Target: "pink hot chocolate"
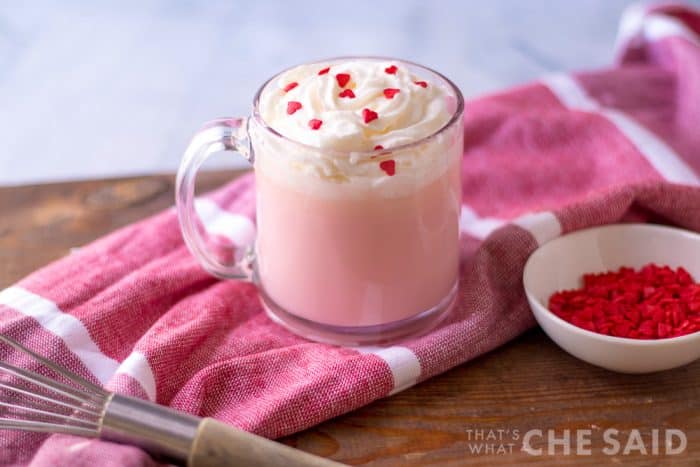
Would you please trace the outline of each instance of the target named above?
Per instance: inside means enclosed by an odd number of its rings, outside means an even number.
[[[306,65],[282,74],[261,96],[260,111],[265,123],[284,136],[275,135],[262,128],[251,128],[255,156],[258,236],[256,246],[258,278],[267,306],[280,308],[295,316],[326,325],[346,327],[371,326],[399,322],[444,305],[446,297],[454,296],[458,272],[459,245],[460,175],[462,132],[458,124],[441,132],[455,112],[454,103],[446,88],[412,74],[410,70],[380,61],[357,61],[330,65],[330,72],[318,74],[324,67]],[[291,101],[295,112],[287,112]]]

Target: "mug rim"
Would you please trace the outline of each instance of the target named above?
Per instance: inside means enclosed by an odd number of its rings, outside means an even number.
[[[251,118],[262,128],[272,135],[287,142],[292,143],[309,150],[344,155],[376,155],[378,150],[370,150],[349,151],[313,146],[287,137],[268,125],[260,113],[259,108],[260,98],[263,92],[270,83],[286,72],[303,65],[323,64],[343,60],[368,59],[374,61],[388,61],[406,64],[436,75],[445,82],[454,93],[457,99],[457,106],[448,121],[440,128],[432,133],[417,140],[397,146],[385,148],[385,152],[404,150],[412,147],[421,145],[435,138],[444,132],[461,119],[463,114],[465,105],[462,93],[452,80],[436,70],[409,60],[399,59],[391,57],[366,55],[368,56],[341,56],[305,62],[290,66],[278,72],[264,82],[255,93],[253,101],[253,110]]]

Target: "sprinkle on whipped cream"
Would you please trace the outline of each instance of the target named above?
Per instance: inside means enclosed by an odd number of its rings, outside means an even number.
[[[377,112],[367,108],[362,109],[362,114],[364,121],[366,124],[378,119],[378,115]]]
[[[395,147],[419,140],[436,132],[446,124],[451,116],[447,106],[448,90],[436,83],[428,82],[403,66],[375,60],[350,60],[327,65],[303,65],[289,70],[278,77],[277,84],[268,86],[262,94],[259,107],[262,118],[269,126],[290,139],[319,148],[351,152],[362,152]],[[381,161],[381,170],[391,176],[397,171],[394,160]]]
[[[344,88],[347,84],[350,81],[351,77],[349,74],[345,73],[340,73],[336,75],[336,79],[338,84],[341,88]]]
[[[393,159],[389,159],[389,160],[382,161],[379,165],[381,170],[382,170],[389,176],[393,176],[395,173],[396,169],[396,165],[394,160]]]
[[[296,82],[291,82],[284,87],[283,90],[285,93],[288,92],[297,86],[298,86],[298,83]]]
[[[400,89],[394,88],[387,88],[383,90],[384,96],[388,99],[393,99],[393,98],[396,94],[400,92]]]
[[[289,101],[287,104],[287,113],[288,115],[292,115],[298,110],[302,108],[302,104],[300,102],[294,101]]]

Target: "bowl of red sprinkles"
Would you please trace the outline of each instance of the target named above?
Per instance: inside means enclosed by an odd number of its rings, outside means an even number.
[[[700,357],[700,235],[681,229],[649,224],[618,224],[582,230],[558,238],[543,245],[532,254],[525,265],[523,281],[527,298],[537,322],[551,339],[570,354],[587,362],[610,370],[627,373],[646,373],[664,370],[687,364]]]

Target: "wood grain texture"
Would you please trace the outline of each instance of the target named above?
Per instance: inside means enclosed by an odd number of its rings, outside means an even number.
[[[498,463],[516,465],[539,462],[549,465],[627,463],[637,465],[679,464],[700,466],[700,362],[678,369],[651,375],[620,375],[585,364],[563,352],[538,330],[533,330],[497,350],[401,393],[281,440],[289,445],[348,464],[381,466],[406,465],[491,465]],[[121,179],[5,188],[0,188],[0,288],[6,287],[33,270],[106,233],[173,205],[173,177],[164,175]],[[687,449],[677,456],[605,455],[602,433],[609,428],[620,430],[617,439],[624,445],[633,429],[639,430],[650,451],[652,429],[676,428],[684,431],[688,441]],[[544,447],[544,456],[532,456],[520,450],[524,433],[529,429],[554,430],[560,439],[566,430],[591,429],[591,456],[564,455],[561,447],[549,456],[542,438],[534,438],[532,448]],[[202,190],[214,188],[235,176],[235,172],[215,172],[201,174],[199,186]],[[504,430],[501,441],[475,440],[475,429],[487,437],[489,430]],[[512,452],[483,454],[484,445],[513,444]],[[521,438],[513,440],[513,430],[517,430]],[[481,454],[472,453],[480,444]]]

